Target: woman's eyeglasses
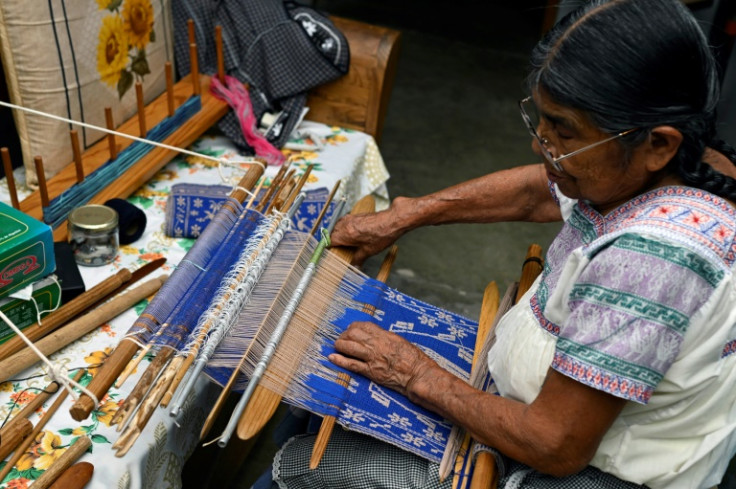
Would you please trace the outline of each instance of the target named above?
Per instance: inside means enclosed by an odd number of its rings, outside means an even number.
[[[533,112],[535,116],[534,122],[525,109],[525,104],[533,103],[531,95],[519,101],[519,106],[522,118],[531,136],[536,139],[544,156],[554,168],[559,172],[564,172],[563,168],[559,162],[565,159],[597,146],[613,140],[628,134],[636,130],[638,128],[633,128],[619,133],[603,140],[599,141],[565,154],[555,157],[550,151],[548,147],[550,143],[548,139],[541,137],[536,130],[538,119],[535,108]]]

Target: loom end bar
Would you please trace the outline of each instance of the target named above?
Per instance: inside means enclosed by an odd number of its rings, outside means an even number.
[[[115,380],[138,350],[140,346],[131,340],[123,339],[104,363],[95,375],[91,382],[87,387],[98,399],[102,398],[107,392]],[[95,407],[95,402],[88,396],[83,393],[70,409],[70,414],[73,419],[80,422],[88,418]]]

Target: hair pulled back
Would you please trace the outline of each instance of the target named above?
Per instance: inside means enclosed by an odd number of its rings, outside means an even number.
[[[687,184],[736,201],[736,180],[713,170],[711,166],[702,162],[704,150],[709,146],[721,152],[736,164],[736,152],[724,142],[715,139],[716,106],[719,98],[719,82],[716,64],[702,30],[686,7],[679,0],[592,0],[587,4],[566,16],[552,28],[533,50],[528,83],[530,90],[544,89],[555,102],[587,112],[599,129],[612,134],[635,128],[649,129],[659,125],[670,125],[682,132],[683,140],[678,151],[668,165],[668,169],[683,179]],[[649,130],[635,132],[621,139],[622,144],[632,147],[642,142],[648,135]]]

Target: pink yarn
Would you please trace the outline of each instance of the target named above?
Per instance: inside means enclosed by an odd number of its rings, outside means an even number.
[[[245,141],[254,149],[257,156],[264,158],[270,165],[277,166],[283,164],[287,158],[261,134],[256,129],[256,121],[249,95],[242,83],[235,78],[225,75],[226,86],[221,83],[216,75],[211,78],[210,89],[214,96],[226,102],[233,109],[240,124]]]

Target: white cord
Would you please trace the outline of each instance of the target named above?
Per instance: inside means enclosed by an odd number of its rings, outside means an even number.
[[[122,137],[170,150],[176,151],[187,155],[214,161],[220,163],[221,159],[204,154],[199,153],[139,137],[102,127],[79,121],[77,121],[41,111],[36,110],[6,102],[0,101],[0,106],[2,106],[27,112],[63,122],[104,132],[108,134],[116,135]],[[262,165],[262,163],[256,162]]]
[[[94,401],[95,408],[99,403],[97,397],[85,387],[74,380],[68,377],[68,370],[65,366],[53,364],[36,346],[33,342],[29,340],[15,324],[0,310],[0,318],[21,338],[46,366],[46,373],[55,381],[64,387],[76,402],[79,397],[73,389],[75,387],[88,396]]]

